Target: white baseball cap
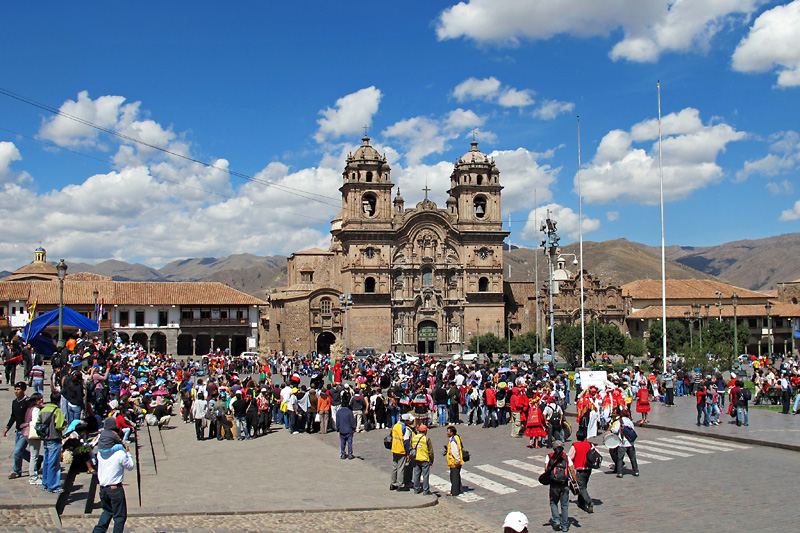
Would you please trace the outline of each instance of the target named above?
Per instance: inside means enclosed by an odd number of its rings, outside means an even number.
[[[504,528],[509,527],[515,531],[520,533],[527,528],[529,522],[527,517],[523,512],[513,511],[508,514],[505,519],[504,523],[502,527]]]

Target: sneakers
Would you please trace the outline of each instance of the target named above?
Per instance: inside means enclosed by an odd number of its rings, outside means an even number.
[[[42,483],[41,479],[37,476],[32,476],[31,478],[30,476],[29,483],[31,485],[41,485]]]

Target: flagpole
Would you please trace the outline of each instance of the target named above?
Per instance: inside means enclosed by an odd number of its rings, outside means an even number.
[[[658,96],[658,123],[659,145],[659,163],[660,185],[661,232],[661,258],[662,280],[662,357],[663,373],[667,372],[667,335],[666,312],[666,285],[665,262],[665,240],[664,217],[663,171],[662,158],[661,102],[660,81],[657,82]]]
[[[535,298],[536,318],[537,340],[537,344],[538,352],[541,357],[542,351],[541,340],[540,321],[539,298],[538,271],[538,254],[539,240],[537,237],[536,244],[536,251],[534,255],[535,261]],[[538,211],[537,190],[534,188],[534,228],[538,229]]]
[[[581,337],[581,366],[585,369],[585,323],[584,302],[583,249],[582,226],[582,202],[581,179],[581,162],[580,139],[580,116],[577,116],[578,155],[578,181],[579,203],[579,233],[580,279]]]

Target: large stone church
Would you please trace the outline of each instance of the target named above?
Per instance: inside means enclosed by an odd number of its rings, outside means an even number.
[[[369,346],[379,353],[391,350],[398,352],[443,353],[461,351],[472,336],[492,332],[502,336],[505,319],[503,268],[503,242],[508,233],[502,229],[500,173],[493,160],[479,151],[474,140],[469,151],[458,160],[451,175],[446,205],[442,208],[426,197],[414,207],[406,207],[399,190],[392,198],[391,170],[385,157],[378,153],[365,135],[362,146],[348,156],[342,176],[342,208],[331,224],[331,248],[295,252],[288,260],[288,287],[270,295],[269,317],[266,324],[267,348],[273,350],[326,353],[337,340],[351,352]]]

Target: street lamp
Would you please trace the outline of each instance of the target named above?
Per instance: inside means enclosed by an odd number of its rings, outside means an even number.
[[[702,330],[701,309],[701,305],[696,303],[692,305],[692,309],[697,321],[699,325],[698,331],[699,329],[699,341],[701,352],[703,348],[702,337]]]
[[[58,326],[58,340],[57,347],[59,350],[64,348],[65,345],[63,337],[63,291],[64,281],[68,267],[64,260],[62,258],[56,267],[59,281],[59,303]]]
[[[735,292],[731,298],[732,304],[734,308],[734,334],[735,356],[737,360],[739,356],[738,343],[738,321],[737,314],[738,296]]]
[[[772,304],[768,301],[765,305],[767,316],[767,326],[768,348],[768,358],[771,363],[772,360],[772,337],[771,318],[770,311],[771,313]]]
[[[715,304],[719,311],[719,317],[718,319],[721,323],[722,319],[722,305],[721,301],[722,297],[722,292],[720,291],[715,291],[715,293],[719,301]]]
[[[690,348],[693,348],[693,325],[694,319],[691,312],[687,310],[684,314],[684,315],[689,323],[690,341]]]
[[[480,330],[479,326],[480,322],[480,318],[476,316],[476,329],[477,349],[476,353],[480,356]]]
[[[95,321],[99,323],[98,309],[97,304],[99,293],[98,289],[94,289],[92,294],[93,294],[94,303],[95,315]]]
[[[550,213],[548,209],[547,218],[542,223],[540,230],[547,236],[542,238],[541,244],[548,257],[549,273],[549,286],[548,290],[549,296],[550,332],[551,355],[555,366],[554,327],[553,294],[554,287],[553,276],[553,266],[558,249],[558,243],[560,239],[556,232],[556,221],[550,218]]]
[[[343,310],[345,315],[345,346],[346,350],[344,354],[349,355],[349,336],[348,319],[348,315],[347,310],[353,306],[352,296],[348,294],[343,294],[339,296],[340,306]]]
[[[583,271],[579,273],[581,281],[580,309],[581,313],[581,367],[585,368],[585,329],[584,306],[583,279]],[[573,256],[573,265],[577,266],[579,263],[577,255],[570,253],[559,254],[559,260],[564,257],[569,256]]]

